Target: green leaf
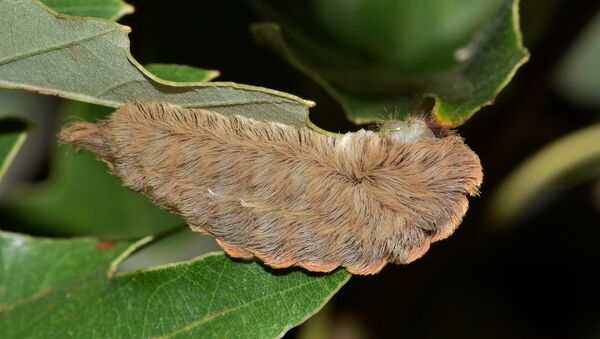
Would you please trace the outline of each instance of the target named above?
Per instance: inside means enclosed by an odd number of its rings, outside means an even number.
[[[2,267],[0,277],[0,319],[4,320],[9,313],[29,303],[34,303],[47,297],[48,293],[54,292],[62,286],[67,286],[73,282],[84,282],[83,278],[105,280],[108,266],[121,254],[132,246],[132,242],[110,242],[93,239],[61,240],[44,239],[0,231],[0,262]],[[13,326],[3,324],[1,327],[4,331]]]
[[[134,7],[121,0],[41,0],[42,3],[59,13],[76,16],[82,16],[93,17],[116,21],[123,16],[134,12]]]
[[[3,213],[35,230],[62,236],[82,235],[113,239],[140,237],[160,232],[183,224],[180,218],[160,209],[143,196],[123,187],[119,179],[110,174],[105,164],[101,162],[90,152],[75,153],[71,147],[64,146],[56,149],[49,179],[45,182],[19,191],[7,197],[3,203]],[[63,107],[63,116],[68,117],[65,122],[71,121],[75,118],[92,121],[105,117],[112,110],[98,106],[69,101]]]
[[[600,173],[600,123],[577,131],[559,139],[543,148],[514,170],[499,186],[494,193],[488,210],[492,225],[505,225],[517,218],[529,208],[536,205],[535,201],[544,192],[553,186],[560,179],[572,173],[579,171],[577,181],[596,176]]]
[[[355,54],[363,54],[365,59],[376,60],[380,63],[395,66],[409,74],[421,74],[445,70],[456,65],[455,50],[469,41],[473,32],[496,13],[502,0],[434,0],[422,1],[400,0],[383,0],[369,1],[361,0],[349,2],[345,0],[312,0],[316,21],[323,31]],[[330,15],[337,12],[340,15]]]
[[[25,140],[28,128],[27,124],[22,119],[7,117],[0,117],[0,181],[12,162],[17,152]]]
[[[313,103],[288,94],[268,89],[232,83],[206,82],[177,84],[162,80],[146,70],[130,55],[127,34],[130,28],[99,19],[68,17],[55,13],[37,1],[5,0],[0,3],[0,31],[4,33],[0,43],[0,86],[31,90],[101,105],[117,107],[131,101],[149,101],[168,102],[186,107],[193,107],[209,109],[225,115],[242,115],[259,120],[276,122],[298,127],[305,126],[308,109]]]
[[[262,338],[279,336],[317,311],[350,277],[343,269],[330,274],[311,274],[301,270],[279,270],[274,272],[258,264],[234,261],[221,254],[210,254],[187,262],[152,268],[148,270],[114,275],[115,267],[141,243],[99,243],[93,239],[58,240],[38,239],[7,233],[0,233],[0,326],[5,337],[15,338],[20,337],[193,337],[211,338],[236,337]]]
[[[207,70],[184,65],[168,64],[160,64],[157,63],[153,64],[149,64],[144,66],[147,70],[157,77],[163,80],[181,83],[207,82],[212,80],[220,75],[218,71],[214,70]]]
[[[323,23],[296,25],[290,17],[302,9],[283,12],[267,5],[265,1],[255,1],[257,9],[266,19],[279,23],[265,23],[253,25],[252,30],[257,41],[271,48],[326,89],[342,106],[350,120],[360,124],[384,120],[391,115],[402,116],[428,106],[436,120],[443,126],[455,127],[465,122],[481,107],[490,104],[511,79],[516,71],[528,58],[528,53],[522,44],[518,18],[518,1],[500,0],[477,10],[479,18],[466,20],[468,6],[463,2],[448,7],[448,1],[380,1],[360,0],[349,3],[338,1],[328,5],[323,1],[314,1],[322,9],[315,17],[337,21],[349,20],[340,31],[323,32]],[[323,15],[324,8],[329,8],[329,15]],[[339,26],[332,22],[325,27]],[[332,15],[333,10],[342,14]],[[348,47],[354,41],[357,45]],[[445,19],[435,20],[436,16]]]

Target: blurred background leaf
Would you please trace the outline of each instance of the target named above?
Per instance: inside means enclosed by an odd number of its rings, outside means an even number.
[[[600,15],[597,15],[585,33],[580,37],[561,63],[557,72],[555,80],[555,84],[560,93],[569,99],[581,105],[588,107],[600,108],[600,63],[599,59],[600,53]]]
[[[542,196],[552,190],[565,189],[564,185],[558,185],[556,180],[569,178],[569,185],[572,186],[600,175],[600,124],[596,124],[584,129],[579,130],[561,138],[546,146],[541,150],[528,158],[526,162],[517,167],[495,190],[491,199],[489,209],[491,223],[504,225],[513,222],[525,212],[531,213],[533,209],[540,207],[540,202],[544,200]]]
[[[4,198],[2,209],[6,217],[28,225],[32,231],[63,236],[86,235],[112,239],[140,237],[159,232],[183,224],[178,217],[156,207],[142,195],[124,188],[118,178],[110,174],[105,164],[100,161],[90,152],[75,153],[72,147],[62,146],[56,149],[53,158],[53,164],[47,181],[16,191]],[[66,123],[74,118],[93,121],[103,118],[110,113],[113,109],[71,101],[63,103],[62,115]]]
[[[516,71],[529,57],[522,43],[518,17],[518,1],[455,1],[439,0],[414,2],[409,0],[355,1],[312,1],[310,6],[301,6],[296,1],[276,5],[272,2],[255,0],[255,6],[264,19],[275,22],[255,25],[251,28],[258,42],[270,47],[324,88],[340,102],[350,120],[358,124],[384,120],[390,116],[401,117],[415,111],[431,111],[438,123],[448,127],[455,127],[463,123],[483,106],[490,104],[513,76]],[[298,26],[297,22],[312,18],[313,25]]]
[[[327,1],[312,1],[313,12],[321,28],[333,39],[352,51],[356,55],[362,55],[365,59],[396,67],[405,73],[420,74],[434,73],[452,68],[459,62],[455,57],[456,49],[464,45],[471,40],[474,32],[479,30],[496,14],[503,1],[496,0],[482,2],[473,0],[461,1],[442,1],[438,0],[422,2],[389,0],[377,1],[355,1],[351,2],[339,0]]]

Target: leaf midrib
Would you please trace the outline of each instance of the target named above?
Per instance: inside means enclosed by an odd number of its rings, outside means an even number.
[[[154,338],[170,338],[178,334],[186,332],[198,327],[208,322],[217,318],[222,317],[250,306],[263,300],[277,296],[281,296],[285,293],[307,286],[321,283],[318,281],[309,281],[295,286],[274,292],[274,293],[257,298],[249,302],[226,309],[220,311],[212,314],[206,314],[201,318],[173,331]]]

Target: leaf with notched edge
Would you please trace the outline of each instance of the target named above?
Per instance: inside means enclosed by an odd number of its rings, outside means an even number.
[[[277,122],[297,127],[304,127],[308,108],[315,104],[289,94],[269,89],[226,82],[208,82],[176,84],[162,80],[146,70],[130,55],[127,34],[130,28],[111,22],[98,19],[63,16],[52,11],[37,1],[5,0],[0,3],[0,30],[5,34],[0,41],[0,86],[4,87],[31,90],[101,105],[117,107],[131,101],[150,101],[167,102],[187,107],[204,108],[226,115],[243,115],[257,120]],[[16,17],[10,13],[20,13]]]
[[[136,243],[124,242],[105,243],[89,238],[67,240],[34,238],[10,233],[0,233],[0,325],[4,336],[13,338],[34,336],[55,337],[165,337],[180,336],[210,338],[233,337],[277,337],[315,313],[349,279],[349,274],[342,270],[326,275],[308,273],[302,270],[286,270],[272,271],[258,264],[232,261],[223,254],[209,254],[190,261],[121,274],[114,274],[116,266],[145,241]]]

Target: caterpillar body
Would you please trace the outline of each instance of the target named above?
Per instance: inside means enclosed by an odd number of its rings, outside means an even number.
[[[213,235],[227,254],[239,258],[257,258],[273,268],[300,266],[312,271],[328,272],[341,266],[355,274],[375,274],[389,262],[404,265],[424,255],[431,243],[448,237],[459,225],[468,207],[467,195],[476,195],[482,180],[482,169],[477,155],[454,133],[433,133],[421,119],[414,119],[408,122],[393,121],[383,125],[380,133],[363,130],[334,137],[320,134],[306,128],[298,129],[280,124],[258,121],[239,116],[227,117],[211,111],[184,108],[168,104],[136,103],[123,106],[106,119],[97,123],[77,122],[62,130],[58,139],[95,153],[128,188],[146,195],[156,204],[181,216],[193,230]]]

